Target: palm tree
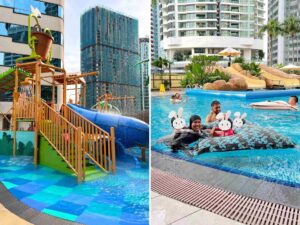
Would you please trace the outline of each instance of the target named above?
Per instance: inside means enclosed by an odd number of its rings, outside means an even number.
[[[284,34],[290,36],[292,39],[292,62],[294,65],[295,53],[295,39],[297,34],[300,33],[300,20],[299,20],[295,17],[291,16],[286,19],[283,24],[283,30]]]
[[[153,62],[152,61],[152,66],[159,68],[160,68],[161,78],[161,80],[164,72],[163,67],[168,67],[169,63],[169,61],[167,59],[160,57],[157,59]]]
[[[262,27],[259,32],[260,35],[265,32],[269,33],[268,34],[269,40],[269,49],[268,47],[269,55],[269,59],[272,66],[272,57],[271,50],[273,38],[275,38],[282,33],[282,30],[278,21],[274,19],[270,19],[267,24]]]
[[[173,63],[173,62],[168,60],[169,76],[169,84],[171,89],[172,84],[171,77],[171,66]]]

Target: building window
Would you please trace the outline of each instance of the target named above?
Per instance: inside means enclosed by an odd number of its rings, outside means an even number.
[[[205,48],[195,48],[194,51],[194,53],[203,54],[205,53]]]
[[[27,26],[17,25],[16,24],[4,23],[0,22],[0,35],[4,36],[11,37],[13,42],[26,43],[28,43],[28,30]],[[54,44],[64,45],[63,44],[63,38],[61,33],[57,31],[51,31],[52,35],[54,39]]]
[[[8,7],[10,8],[14,8],[14,12],[28,15],[29,14],[31,13],[31,5],[36,8],[38,8],[41,13],[46,15],[58,17],[63,18],[63,10],[62,6],[52,3],[44,2],[37,0],[0,0],[0,6]]]
[[[12,67],[15,66],[16,60],[16,59],[27,56],[28,55],[16,54],[14,53],[0,52],[0,66]],[[61,59],[57,59],[53,58],[51,61],[52,64],[57,67],[63,67]]]

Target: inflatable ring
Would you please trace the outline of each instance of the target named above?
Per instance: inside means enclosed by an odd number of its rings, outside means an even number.
[[[288,102],[280,101],[261,101],[263,102],[258,102],[252,103],[249,105],[253,108],[258,109],[275,110],[298,110],[298,108],[287,103]]]

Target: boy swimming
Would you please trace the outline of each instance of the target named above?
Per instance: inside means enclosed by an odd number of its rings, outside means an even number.
[[[211,123],[216,121],[217,120],[216,117],[221,111],[221,104],[220,102],[215,100],[215,102],[214,100],[211,104],[211,112],[207,115],[206,119],[206,123]]]

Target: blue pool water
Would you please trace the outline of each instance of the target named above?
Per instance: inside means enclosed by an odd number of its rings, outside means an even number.
[[[22,202],[30,207],[51,215],[65,219],[91,225],[97,224],[118,225],[144,225],[149,224],[149,170],[147,164],[140,164],[134,165],[121,162],[117,162],[117,171],[116,175],[108,175],[103,173],[95,179],[78,184],[76,177],[63,174],[47,167],[33,165],[33,158],[29,156],[19,156],[15,157],[5,156],[0,156],[0,180],[11,193]]]
[[[188,125],[189,117],[193,114],[197,114],[201,116],[203,123],[210,110],[210,103],[214,100],[219,100],[222,105],[222,111],[231,110],[233,116],[236,111],[248,113],[246,120],[252,123],[265,127],[270,128],[282,134],[291,138],[296,144],[300,146],[300,112],[287,111],[256,110],[249,107],[249,103],[266,100],[264,99],[253,99],[249,100],[236,98],[208,96],[202,95],[193,95],[188,97],[188,101],[180,104],[172,104],[170,101],[170,96],[158,97],[152,97],[152,112],[151,116],[152,138],[152,150],[158,151],[172,156],[204,165],[235,173],[279,183],[290,186],[300,187],[300,151],[299,147],[291,149],[263,150],[246,150],[227,152],[221,152],[205,153],[191,158],[181,153],[171,153],[169,148],[161,144],[156,144],[156,141],[160,138],[171,133],[173,131],[168,115],[170,111],[174,110],[177,112],[179,107],[183,107],[183,115]],[[275,98],[268,98],[268,100],[283,100],[287,101],[289,97]]]

